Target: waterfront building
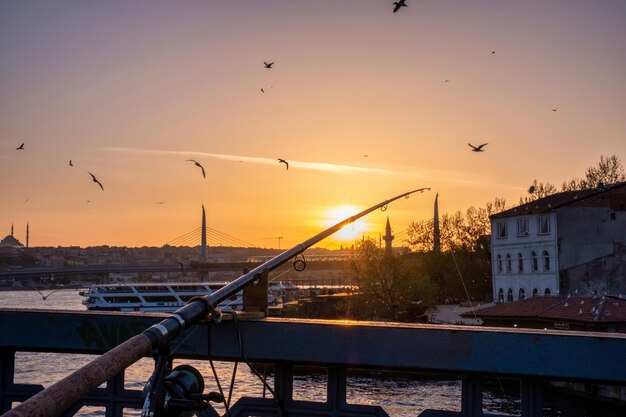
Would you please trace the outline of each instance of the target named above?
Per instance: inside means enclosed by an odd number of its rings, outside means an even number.
[[[626,182],[605,186],[601,184],[593,189],[562,192],[533,201],[491,216],[491,244],[493,291],[494,300],[498,302],[510,302],[540,295],[545,296],[574,293],[583,294],[617,294],[626,292]]]

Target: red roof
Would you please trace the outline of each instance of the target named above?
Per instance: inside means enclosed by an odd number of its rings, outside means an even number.
[[[605,323],[626,322],[626,299],[610,296],[606,297],[590,296],[537,296],[520,301],[501,303],[492,306],[463,313],[461,317],[477,317],[481,319],[495,319],[534,318],[544,320],[550,320],[593,323]]]

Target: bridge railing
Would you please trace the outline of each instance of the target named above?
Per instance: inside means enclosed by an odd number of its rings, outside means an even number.
[[[463,381],[457,412],[428,410],[422,416],[483,416],[483,379],[494,377],[521,380],[521,416],[542,416],[542,385],[549,381],[563,381],[624,386],[626,381],[626,334],[616,334],[529,330],[411,324],[259,318],[241,318],[232,321],[226,317],[220,324],[201,322],[173,340],[176,358],[226,361],[233,362],[247,360],[254,363],[271,364],[274,370],[273,387],[278,400],[266,398],[242,398],[232,407],[231,416],[300,416],[313,415],[358,417],[388,415],[380,405],[351,405],[346,397],[347,376],[351,369],[436,374]],[[161,314],[112,313],[2,310],[0,314],[0,341],[2,378],[0,382],[0,393],[2,413],[42,389],[39,385],[16,380],[15,358],[17,352],[40,352],[101,354],[164,318]],[[127,409],[140,408],[140,390],[125,387],[125,375],[121,373],[67,410],[63,415],[72,415],[85,405],[104,408],[107,417],[122,416]],[[294,399],[294,368],[301,365],[325,368],[327,372],[326,398],[321,401],[301,401]]]

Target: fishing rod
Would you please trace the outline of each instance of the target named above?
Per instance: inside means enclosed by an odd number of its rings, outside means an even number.
[[[154,348],[161,350],[173,339],[194,324],[209,316],[216,322],[221,321],[221,313],[217,306],[221,302],[236,294],[249,284],[256,281],[265,273],[271,271],[304,252],[305,250],[341,229],[341,228],[378,209],[386,210],[389,203],[417,192],[423,192],[431,188],[420,188],[399,195],[379,203],[336,224],[305,241],[285,251],[208,295],[195,298],[163,320],[105,353],[86,365],[8,411],[1,417],[55,417],[77,401],[117,374],[142,358],[148,356]],[[179,374],[192,380],[194,375],[186,370],[181,370]]]

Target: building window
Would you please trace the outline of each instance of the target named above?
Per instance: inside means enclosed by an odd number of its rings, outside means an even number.
[[[497,257],[497,270],[498,272],[502,272],[502,258],[500,254],[498,254]]]
[[[544,295],[548,296],[551,295],[551,290],[548,288],[546,288],[544,292]]]
[[[507,233],[506,220],[502,220],[497,222],[497,238],[505,238],[507,237]]]
[[[550,217],[548,216],[539,216],[538,221],[538,234],[549,234],[550,232]]]
[[[500,288],[498,292],[498,302],[504,302],[504,292],[502,288]]]
[[[512,263],[510,254],[507,253],[506,256],[506,266],[507,272],[511,272],[512,270]]]
[[[544,271],[549,271],[550,269],[550,257],[548,252],[544,250],[543,253],[543,263]]]
[[[524,300],[525,298],[525,291],[522,287],[521,289],[520,287],[518,295],[518,300]]]
[[[539,290],[537,288],[534,288],[532,293],[534,298],[536,295],[537,297]]]
[[[529,225],[527,217],[522,219],[518,219],[517,221],[517,225],[518,231],[517,229],[518,236],[528,236],[529,234]]]
[[[512,302],[513,300],[513,291],[510,287],[508,290],[507,296],[507,300],[508,302]]]
[[[533,250],[531,253],[531,258],[532,270],[533,272],[537,272],[538,270],[538,261],[536,253]]]
[[[523,257],[521,253],[518,253],[518,272],[522,273],[523,271]]]

